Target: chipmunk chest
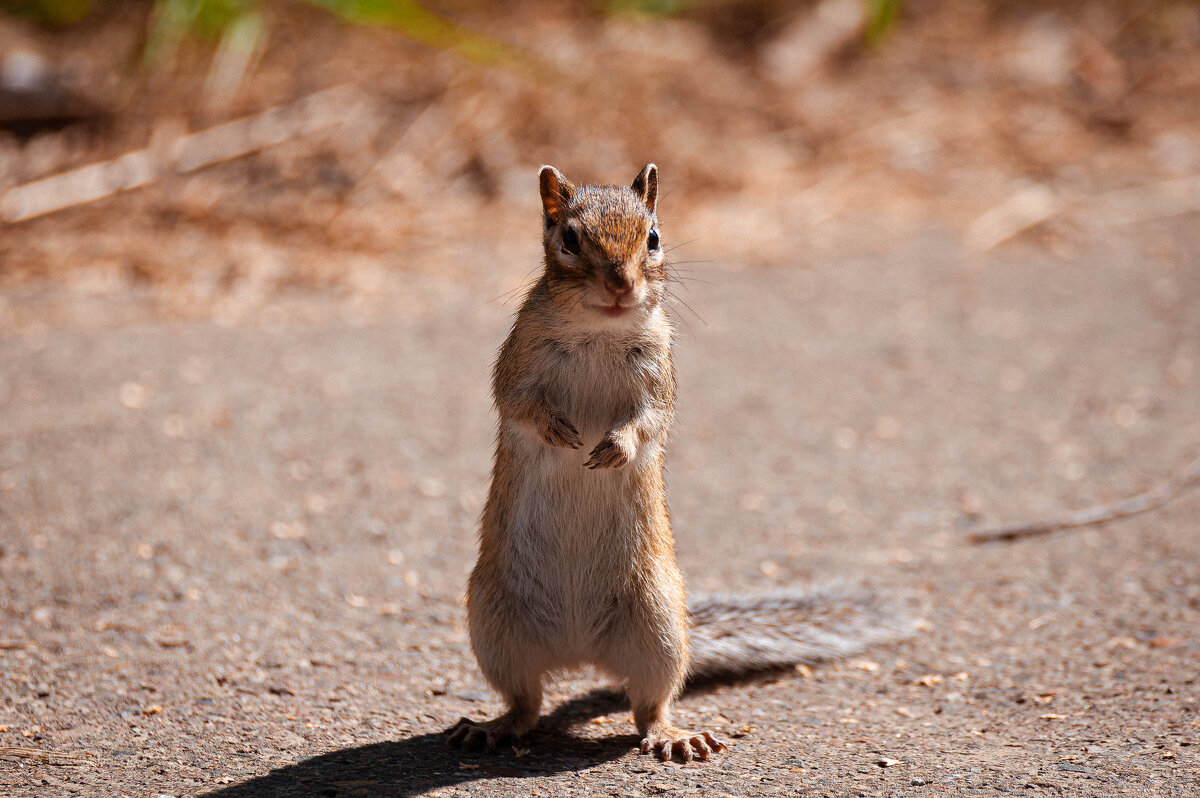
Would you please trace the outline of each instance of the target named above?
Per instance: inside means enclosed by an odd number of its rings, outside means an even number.
[[[638,401],[642,389],[639,370],[630,364],[626,351],[615,346],[595,343],[565,348],[557,353],[546,376],[548,392],[587,439],[604,435],[619,417],[628,414]]]

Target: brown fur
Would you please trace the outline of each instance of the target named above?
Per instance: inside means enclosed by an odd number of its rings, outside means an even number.
[[[666,274],[662,248],[649,245],[657,231],[657,167],[648,163],[630,186],[575,186],[553,167],[543,167],[538,176],[543,206],[545,269],[520,309],[494,368],[493,393],[500,420],[492,482],[481,525],[479,558],[469,581],[468,608],[472,643],[482,671],[509,704],[507,713],[482,724],[463,719],[451,732],[452,743],[492,748],[529,730],[537,722],[545,674],[590,662],[624,681],[645,752],[703,758],[724,747],[707,732],[693,734],[670,724],[670,705],[688,671],[687,605],[682,578],[676,566],[663,477],[664,446],[674,417],[676,383],[672,358],[672,329],[665,312]]]

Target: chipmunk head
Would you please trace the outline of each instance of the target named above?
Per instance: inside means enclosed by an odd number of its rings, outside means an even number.
[[[656,307],[665,293],[666,269],[655,214],[658,184],[658,169],[652,162],[641,170],[630,186],[576,186],[552,166],[543,166],[538,173],[543,210],[545,262],[551,294],[559,308],[567,314],[606,325],[625,325]]]

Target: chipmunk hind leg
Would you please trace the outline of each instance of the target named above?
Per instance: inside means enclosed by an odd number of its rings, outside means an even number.
[[[542,669],[528,659],[512,658],[502,665],[492,656],[482,653],[477,645],[476,652],[480,667],[490,684],[502,695],[507,707],[504,713],[490,721],[477,721],[464,717],[446,731],[449,745],[469,750],[486,750],[493,753],[503,746],[513,744],[537,723],[543,696]]]
[[[708,731],[695,732],[673,725],[671,717],[671,702],[679,685],[672,685],[667,692],[655,691],[652,683],[631,681],[627,689],[640,739],[640,753],[652,753],[665,762],[676,756],[686,762],[694,758],[707,759],[712,754],[726,750],[725,745],[719,741]]]
[[[682,686],[687,670],[687,640],[685,623],[671,611],[657,613],[653,607],[642,607],[648,615],[660,615],[647,624],[644,616],[639,620],[614,625],[608,638],[611,642],[600,665],[624,681],[641,741],[641,753],[653,753],[664,761],[678,755],[682,760],[706,759],[713,753],[725,750],[725,746],[706,731],[697,733],[677,727],[671,723],[671,703]]]
[[[503,697],[508,709],[494,720],[479,722],[464,717],[446,732],[450,745],[472,750],[483,748],[492,753],[501,746],[513,743],[536,725],[543,697],[543,677],[549,667],[540,649],[518,631],[518,625],[495,611],[484,594],[472,593],[469,605],[469,620],[472,645],[479,667],[487,680]]]

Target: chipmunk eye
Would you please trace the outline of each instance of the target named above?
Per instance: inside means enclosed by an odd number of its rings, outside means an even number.
[[[654,229],[651,229],[648,235],[647,242],[648,250],[652,252],[658,250],[660,245],[658,232]]]
[[[573,229],[568,228],[563,232],[562,239],[562,247],[563,251],[576,256],[580,254],[580,245],[578,236]]]

